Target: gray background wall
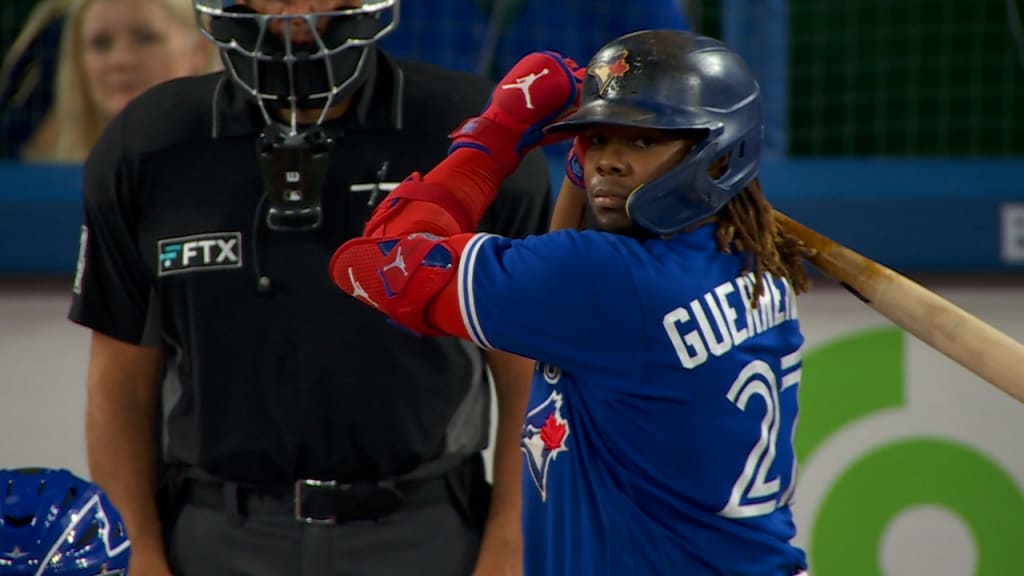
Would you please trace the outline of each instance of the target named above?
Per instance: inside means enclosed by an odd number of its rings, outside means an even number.
[[[85,398],[85,374],[88,355],[89,331],[66,320],[70,279],[50,281],[0,281],[0,467],[33,465],[65,467],[83,475],[87,472],[83,433]]]

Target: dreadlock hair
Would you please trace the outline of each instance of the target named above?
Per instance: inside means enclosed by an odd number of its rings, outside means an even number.
[[[753,272],[755,280],[752,305],[756,308],[764,289],[763,275],[767,272],[778,278],[785,278],[798,294],[809,291],[810,282],[802,262],[804,258],[813,254],[815,250],[805,245],[803,241],[783,230],[776,221],[772,207],[765,197],[759,179],[755,178],[741,193],[733,197],[716,215],[717,224],[716,237],[719,249],[727,254],[735,250],[746,254],[745,272]],[[728,159],[725,155],[709,169],[713,177],[720,177],[725,171]]]

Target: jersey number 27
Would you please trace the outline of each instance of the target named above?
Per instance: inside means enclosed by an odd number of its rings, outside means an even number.
[[[734,483],[728,501],[718,514],[728,518],[747,518],[768,514],[787,504],[792,495],[796,474],[796,460],[794,455],[792,473],[785,493],[780,496],[781,489],[779,476],[769,479],[768,475],[775,460],[781,417],[780,393],[798,383],[800,378],[800,350],[782,358],[781,367],[784,373],[780,381],[768,363],[760,360],[752,361],[741,370],[728,391],[727,398],[741,410],[746,411],[752,397],[759,396],[763,401],[765,413],[761,421],[760,437],[747,456],[744,467]],[[787,431],[791,442],[795,423],[795,418],[791,429]]]

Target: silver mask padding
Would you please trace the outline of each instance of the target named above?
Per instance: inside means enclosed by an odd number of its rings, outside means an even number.
[[[298,132],[298,110],[320,110],[318,124],[322,123],[331,107],[355,92],[370,76],[376,64],[374,44],[393,30],[399,20],[399,0],[364,0],[360,7],[301,14],[262,14],[234,0],[193,0],[197,21],[202,32],[219,50],[226,70],[235,84],[256,102],[266,122],[271,123],[271,112],[282,110],[290,112],[288,126],[293,134]]]

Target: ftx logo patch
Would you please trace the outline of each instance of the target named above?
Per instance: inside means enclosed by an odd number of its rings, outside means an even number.
[[[159,276],[199,270],[242,268],[241,233],[235,232],[201,234],[160,240],[158,244]]]

